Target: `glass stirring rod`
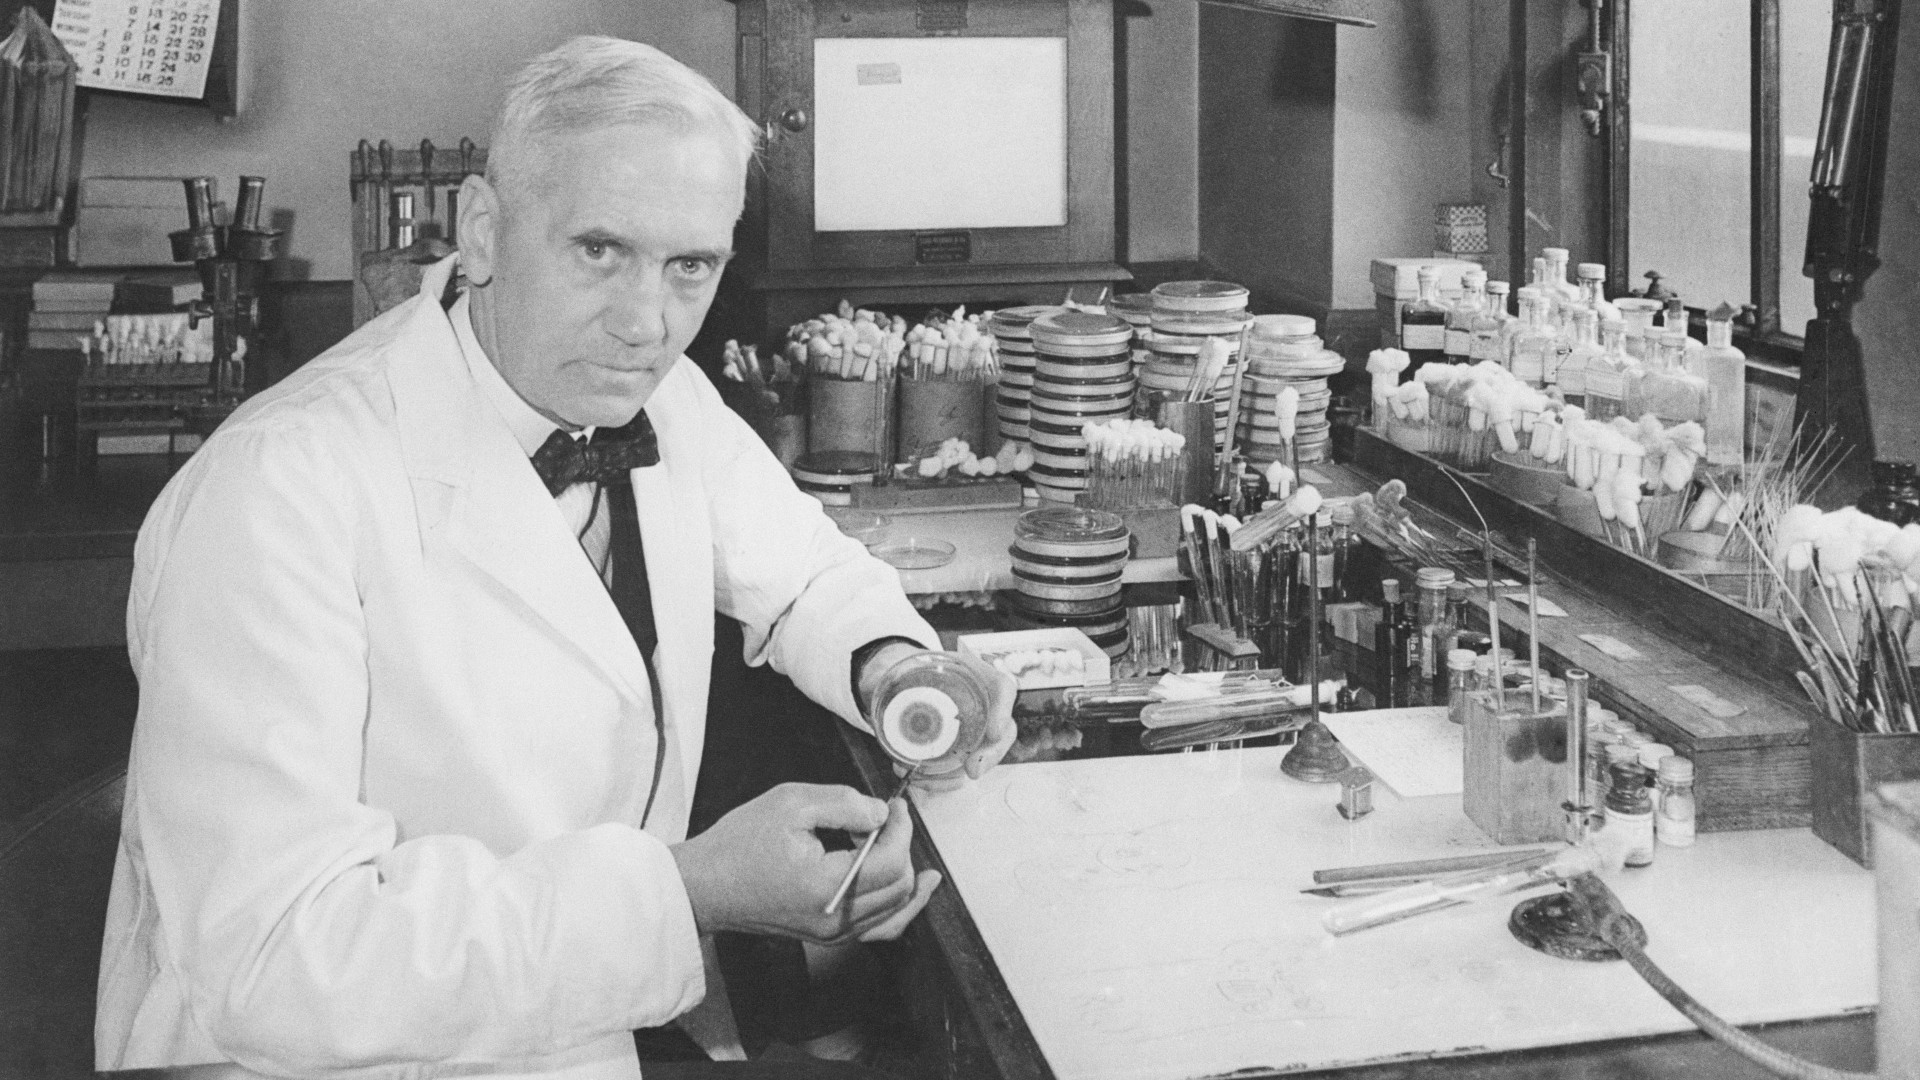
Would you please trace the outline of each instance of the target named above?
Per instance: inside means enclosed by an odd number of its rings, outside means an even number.
[[[884,827],[884,820],[882,825],[869,833],[858,850],[846,875],[823,910],[823,914],[834,915],[845,898]],[[917,774],[919,764],[915,763],[902,778],[887,802],[889,806],[893,800],[902,797]]]

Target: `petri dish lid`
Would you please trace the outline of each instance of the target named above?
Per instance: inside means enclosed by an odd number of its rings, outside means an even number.
[[[1016,536],[1055,543],[1082,543],[1112,540],[1127,536],[1128,530],[1122,518],[1118,514],[1085,508],[1061,506],[1036,509],[1023,513],[1015,523]]]
[[[956,548],[950,543],[936,539],[909,536],[880,543],[870,548],[871,554],[897,569],[906,570],[932,569],[947,565],[955,558]]]
[[[1235,283],[1216,281],[1176,281],[1163,283],[1154,287],[1151,293],[1156,306],[1182,311],[1231,311],[1246,307],[1250,294],[1246,287]]]
[[[1131,322],[1144,321],[1151,313],[1154,298],[1151,293],[1138,292],[1116,294],[1111,297],[1108,303],[1108,311],[1127,319]]]
[[[990,331],[999,336],[1022,338],[1028,337],[1028,327],[1034,320],[1048,314],[1066,309],[1051,305],[1028,305],[996,310],[988,321]]]
[[[1035,318],[1027,328],[1037,342],[1074,346],[1099,345],[1126,345],[1132,341],[1133,325],[1117,316],[1104,313],[1062,309]]]
[[[1308,337],[1316,334],[1317,324],[1311,317],[1291,314],[1254,316],[1249,334],[1251,338],[1257,340]]]

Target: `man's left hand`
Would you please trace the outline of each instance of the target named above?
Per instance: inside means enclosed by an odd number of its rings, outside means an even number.
[[[975,657],[958,653],[944,653],[977,675],[982,683],[992,688],[983,739],[975,750],[967,754],[958,767],[941,773],[918,775],[913,783],[924,790],[946,790],[960,785],[966,779],[977,779],[1002,760],[1015,741],[1016,729],[1012,711],[1018,690],[1014,678]],[[882,676],[895,664],[913,655],[927,651],[903,644],[890,644],[873,655],[860,675],[859,684],[863,704],[870,702]],[[906,767],[896,765],[896,771],[904,773]]]

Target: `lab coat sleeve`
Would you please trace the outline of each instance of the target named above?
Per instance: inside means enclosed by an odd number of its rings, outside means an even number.
[[[941,647],[938,636],[907,600],[895,569],[870,555],[862,544],[842,534],[815,499],[800,491],[759,437],[722,400],[704,376],[693,378],[707,436],[707,482],[715,555],[715,593],[718,610],[743,624],[747,663],[770,662],[808,696],[862,729],[868,728],[853,697],[850,674],[851,652],[870,641],[889,636],[906,637],[936,651]]]
[[[574,1048],[623,1029],[663,1022],[700,1000],[705,984],[693,917],[669,849],[625,824],[602,824],[498,855],[473,838],[436,834],[399,840],[392,816],[359,801],[363,731],[368,715],[367,637],[356,566],[372,544],[353,446],[263,424],[218,434],[196,456],[148,521],[130,619],[141,697],[129,787],[167,964],[173,965],[195,1022],[234,1060],[271,1075],[326,1076],[341,1070],[400,1062],[520,1062]]]

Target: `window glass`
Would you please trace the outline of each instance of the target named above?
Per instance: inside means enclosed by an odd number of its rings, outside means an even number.
[[[1815,313],[1812,282],[1803,272],[1809,205],[1809,180],[1822,103],[1832,15],[1832,0],[1782,0],[1780,7],[1781,34],[1780,55],[1781,108],[1780,271],[1781,331],[1801,336]]]
[[[1643,271],[1657,270],[1690,307],[1712,309],[1724,300],[1737,305],[1750,300],[1751,172],[1751,15],[1748,0],[1688,0],[1684,3],[1641,3],[1633,6],[1631,21],[1631,130],[1628,250],[1633,264],[1625,276],[1637,284]],[[1796,188],[1805,204],[1807,169],[1803,163]]]

